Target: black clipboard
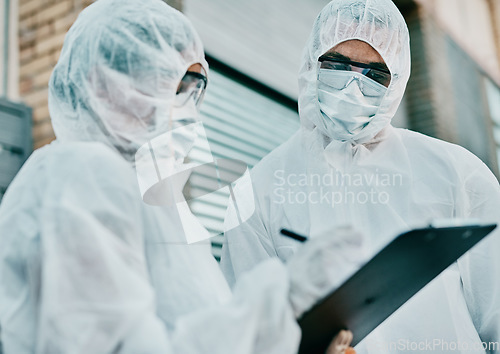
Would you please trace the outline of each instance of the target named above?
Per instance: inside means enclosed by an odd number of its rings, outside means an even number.
[[[350,329],[354,336],[352,346],[356,345],[409,299],[488,234],[495,229],[496,225],[471,226],[416,229],[400,235],[369,261],[341,286],[303,315],[299,322],[302,332],[299,354],[324,354],[333,337],[342,329]]]

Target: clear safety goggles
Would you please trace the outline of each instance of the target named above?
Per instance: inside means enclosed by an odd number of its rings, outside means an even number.
[[[320,64],[320,68],[324,69],[342,71],[348,71],[357,72],[363,75],[379,84],[383,86],[388,87],[391,82],[391,74],[389,70],[378,68],[374,68],[372,65],[345,60],[336,59],[334,60],[330,58],[325,56],[321,56],[318,60]]]
[[[317,81],[322,84],[337,90],[342,90],[348,87],[355,80],[363,96],[368,97],[380,97],[385,95],[388,88],[368,78],[360,73],[351,71],[330,70],[319,67]]]
[[[189,71],[187,71],[180,83],[176,94],[175,101],[175,106],[180,107],[184,106],[188,101],[189,99],[193,99],[197,108],[201,105],[207,85],[207,80],[206,76],[200,73]]]

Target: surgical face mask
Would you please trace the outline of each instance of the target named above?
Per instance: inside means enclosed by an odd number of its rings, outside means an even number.
[[[107,133],[109,140],[126,160],[132,162],[134,161],[136,152],[143,146],[160,136],[165,140],[164,148],[160,149],[163,156],[167,155],[172,158],[179,160],[183,159],[190,151],[197,137],[195,129],[195,124],[198,120],[199,111],[193,97],[191,97],[181,106],[177,106],[171,102],[161,106],[156,107],[147,119],[139,119],[138,117],[131,115],[127,118],[127,112],[115,112],[107,117],[106,122],[107,126],[102,124],[98,116],[95,120],[100,125],[102,130]],[[121,121],[121,125],[114,127],[108,122]],[[111,129],[112,134],[108,133]]]
[[[198,121],[198,110],[194,99],[190,99],[181,107],[172,107],[168,130],[164,133],[150,140],[140,147],[135,156],[136,171],[142,196],[145,202],[153,205],[178,200],[180,196],[174,197],[170,194],[181,193],[189,175],[180,172],[189,169],[190,165],[185,163],[185,159],[195,144],[202,128],[202,123]]]
[[[183,106],[175,106],[172,108],[171,121],[171,126],[166,138],[171,138],[172,140],[170,144],[175,154],[170,156],[174,156],[176,160],[184,159],[188,154],[192,148],[197,137],[196,126],[198,119],[199,111],[198,113],[197,102],[191,97]]]
[[[325,121],[325,125],[330,138],[338,140],[351,140],[368,126],[371,120],[376,114],[387,91],[386,87],[357,72],[332,70],[319,68],[317,84],[318,86],[318,95],[319,107]]]

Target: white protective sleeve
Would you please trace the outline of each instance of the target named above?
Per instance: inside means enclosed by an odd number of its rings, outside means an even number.
[[[276,253],[274,244],[267,234],[265,226],[260,214],[262,210],[259,204],[258,198],[255,198],[256,207],[254,213],[247,221],[232,229],[225,231],[225,242],[223,245],[220,266],[230,286],[233,287],[242,274],[250,270],[256,265],[273,257],[278,257]],[[226,214],[225,222],[233,221],[236,217],[234,209],[231,203]],[[246,202],[242,198],[253,198],[253,195],[243,194],[238,203]]]
[[[463,183],[464,199],[462,204],[468,209],[464,211],[469,217],[487,222],[495,223],[499,225],[495,231],[458,261],[458,265],[462,281],[465,299],[474,324],[482,341],[486,343],[493,342],[500,343],[500,259],[499,255],[500,249],[500,189],[498,181],[485,164],[474,158],[474,164],[466,164],[470,171]]]
[[[263,210],[259,204],[253,215],[244,223],[237,227],[225,232],[226,242],[223,246],[221,261],[221,267],[231,286],[247,272],[270,258],[279,258],[286,263],[290,281],[290,300],[296,318],[300,318],[302,314],[344,282],[351,275],[367,260],[363,250],[364,238],[363,234],[350,227],[341,227],[329,229],[304,243],[290,239],[293,246],[288,250],[281,248],[278,256],[272,237],[269,237],[260,214]],[[225,222],[229,222],[236,217],[234,205],[230,203]],[[252,195],[247,189],[246,193],[239,193],[242,197],[240,204],[247,202]],[[273,235],[277,238],[287,238],[282,235]],[[236,190],[242,187],[238,184]]]
[[[134,198],[128,181],[133,183],[133,174],[123,173],[131,167],[119,159],[99,158],[89,152],[85,158],[59,161],[58,177],[47,184],[41,218],[42,267],[41,296],[38,327],[37,353],[228,353],[294,353],[297,349],[300,333],[288,300],[289,281],[285,268],[277,261],[266,262],[238,282],[231,300],[227,303],[191,313],[177,320],[174,331],[168,332],[155,311],[155,292],[149,281],[143,249],[144,240],[141,235],[140,198]],[[124,180],[115,184],[118,175]]]

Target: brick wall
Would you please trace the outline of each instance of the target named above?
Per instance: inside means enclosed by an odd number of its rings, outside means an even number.
[[[33,134],[35,149],[51,141],[54,137],[49,116],[47,98],[47,86],[51,72],[58,59],[63,42],[65,34],[87,2],[78,0],[19,0],[19,34],[20,56],[20,95],[23,101],[33,109]]]
[[[496,46],[496,51],[498,63],[500,64],[500,2],[497,0],[487,0],[488,5],[492,23],[494,34],[494,39]]]
[[[423,51],[427,61],[426,69],[429,80],[431,93],[431,102],[434,112],[435,135],[439,138],[454,143],[460,143],[458,136],[458,131],[455,106],[454,102],[455,98],[455,93],[453,89],[452,75],[457,75],[450,70],[449,62],[450,58],[447,49],[447,41],[450,39],[437,23],[429,12],[420,8],[419,14],[424,38]]]
[[[57,62],[66,33],[82,9],[91,4],[93,0],[19,0],[19,40],[20,52],[19,89],[21,99],[33,109],[33,139],[35,148],[41,147],[54,139],[54,135],[50,121],[47,98],[48,92],[48,82],[53,68]],[[178,9],[182,9],[182,0],[166,1]]]
[[[411,44],[412,68],[411,75],[405,95],[410,128],[430,136],[462,145],[477,155],[493,170],[497,170],[497,164],[490,119],[485,101],[484,86],[484,74],[479,66],[447,33],[436,21],[430,13],[419,7],[404,15],[410,31]]]

